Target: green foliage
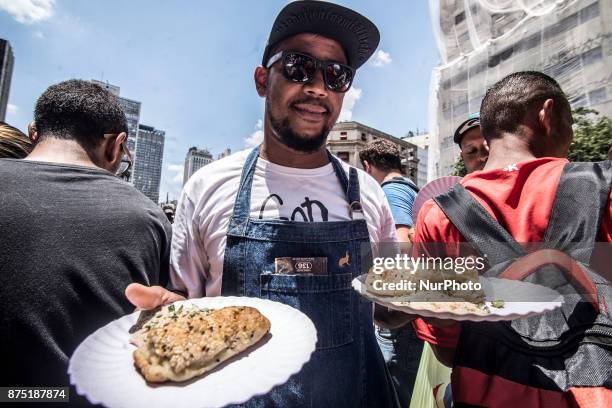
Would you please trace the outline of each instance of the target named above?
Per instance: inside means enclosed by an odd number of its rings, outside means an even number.
[[[454,165],[454,170],[452,175],[455,176],[463,177],[467,174],[467,170],[465,166],[464,162],[460,154],[457,160]]]
[[[595,110],[586,108],[578,108],[573,111],[574,127],[574,138],[569,150],[568,159],[572,161],[591,162],[605,160],[612,145],[612,121],[608,118],[601,115]]]

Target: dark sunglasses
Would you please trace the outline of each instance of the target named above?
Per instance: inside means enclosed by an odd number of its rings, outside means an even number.
[[[316,74],[316,70],[321,70],[323,74],[324,82],[327,88],[335,92],[344,93],[350,89],[354,75],[354,69],[347,65],[332,61],[321,61],[309,55],[296,52],[286,51],[280,51],[271,57],[268,61],[266,68],[270,68],[276,61],[282,60],[282,68],[283,76],[288,80],[297,83],[308,83],[312,81]]]

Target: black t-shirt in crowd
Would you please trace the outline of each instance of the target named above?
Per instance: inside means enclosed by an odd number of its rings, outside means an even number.
[[[0,158],[0,348],[1,386],[64,386],[68,384],[67,370],[69,358],[77,346],[91,333],[111,321],[133,311],[134,307],[125,299],[124,290],[129,283],[134,282],[150,285],[167,283],[171,234],[171,226],[161,209],[132,186],[102,169]]]

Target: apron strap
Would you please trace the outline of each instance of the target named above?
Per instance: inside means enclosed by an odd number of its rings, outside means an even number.
[[[364,219],[362,206],[360,198],[360,187],[357,169],[351,166],[349,169],[349,175],[348,179],[340,161],[336,158],[328,151],[327,151],[329,159],[341,184],[346,195],[347,201],[349,205],[349,213],[352,219]]]
[[[260,150],[260,145],[255,147],[248,156],[243,167],[242,174],[233,209],[233,214],[230,220],[228,231],[239,233],[237,230],[244,230],[244,226],[250,215],[250,202],[252,182],[257,160]]]

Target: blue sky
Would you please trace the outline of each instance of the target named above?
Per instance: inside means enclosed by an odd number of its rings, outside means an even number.
[[[16,56],[9,101],[8,122],[24,130],[31,119],[36,98],[50,85],[70,78],[100,79],[121,87],[121,96],[142,101],[141,122],[166,131],[166,135],[160,199],[178,197],[182,184],[182,165],[189,146],[207,147],[215,156],[228,146],[234,151],[244,149],[257,135],[263,114],[263,100],[257,96],[253,83],[253,70],[259,63],[272,22],[287,1],[265,0],[186,1],[118,0],[0,0],[0,37],[10,41]],[[380,28],[381,42],[375,58],[358,70],[353,89],[346,97],[341,119],[352,119],[397,136],[427,125],[429,85],[432,68],[438,63],[438,56],[431,26],[428,4],[426,0],[346,0],[337,2],[368,16]]]

